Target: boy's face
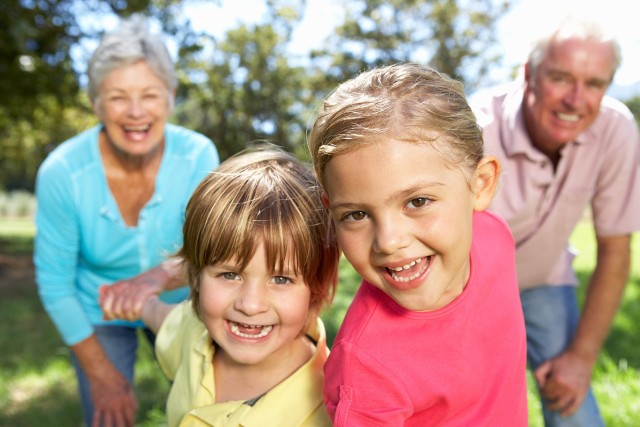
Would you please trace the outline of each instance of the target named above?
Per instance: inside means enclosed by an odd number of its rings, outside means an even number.
[[[440,153],[424,144],[413,144],[392,139],[331,158],[325,169],[325,183],[326,197],[336,228],[339,244],[349,262],[363,278],[392,297],[398,304],[412,311],[431,311],[445,306],[463,291],[469,276],[469,255],[472,232],[472,216],[476,200],[462,171],[448,165]]]
[[[296,275],[292,268],[287,267],[283,271],[275,273],[268,268],[263,244],[261,245],[245,269],[240,271],[236,262],[232,260],[207,267],[201,272],[200,305],[203,321],[211,336],[219,348],[215,356],[218,362],[232,366],[250,365],[279,373],[276,368],[301,356],[310,347],[303,334],[309,315],[310,291],[301,275]]]

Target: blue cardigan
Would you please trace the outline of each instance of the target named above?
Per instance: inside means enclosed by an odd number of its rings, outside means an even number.
[[[98,286],[134,276],[156,266],[182,245],[182,227],[186,205],[194,189],[207,174],[219,165],[219,157],[214,144],[204,135],[169,123],[165,127],[165,148],[156,180],[154,193],[140,213],[137,226],[131,227],[125,224],[108,186],[98,147],[98,137],[102,127],[98,125],[62,143],[45,159],[38,172],[36,180],[36,231],[34,261],[36,269],[36,281],[42,302],[66,344],[73,345],[89,337],[95,324],[112,324],[142,326],[139,322],[105,321],[98,303]],[[162,299],[168,302],[178,302],[188,295],[187,287],[164,293]]]

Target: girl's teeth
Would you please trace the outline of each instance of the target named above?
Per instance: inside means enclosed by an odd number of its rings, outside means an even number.
[[[230,326],[232,333],[240,337],[247,338],[251,338],[255,339],[257,338],[261,338],[269,334],[273,328],[273,325],[264,326],[242,325],[235,323],[231,323]],[[245,333],[240,330],[240,326],[245,329],[250,329],[255,330],[260,329],[260,332],[256,334],[249,334]]]
[[[394,271],[398,271],[406,270],[414,266],[421,261],[421,258],[419,258],[408,264],[401,267],[394,268],[390,268],[390,270]]]
[[[396,281],[403,282],[408,282],[415,279],[416,278],[422,273],[420,272],[419,272],[407,277],[399,277],[394,274],[391,274],[392,278]]]

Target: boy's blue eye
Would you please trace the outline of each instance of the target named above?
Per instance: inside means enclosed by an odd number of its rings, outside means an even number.
[[[236,273],[232,272],[225,272],[221,274],[222,277],[227,280],[232,280],[236,279],[237,275]]]
[[[282,285],[290,283],[290,279],[284,276],[275,276],[273,279],[275,284]]]

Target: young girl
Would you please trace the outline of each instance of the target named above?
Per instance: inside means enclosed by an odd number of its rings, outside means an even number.
[[[332,214],[339,244],[346,257],[364,280],[346,315],[325,367],[325,402],[335,426],[524,426],[528,425],[525,372],[526,341],[514,266],[514,242],[504,221],[485,210],[493,197],[500,169],[497,159],[483,155],[482,134],[466,101],[461,84],[433,70],[413,64],[401,64],[369,71],[339,86],[322,105],[308,141],[316,173],[325,190],[324,199]]]
[[[184,244],[178,255],[188,273],[192,301],[175,306],[165,304],[153,295],[142,306],[141,317],[151,329],[157,331],[156,352],[162,370],[173,383],[167,401],[167,425],[259,426],[331,426],[322,400],[323,366],[328,353],[323,325],[318,316],[323,305],[331,300],[336,284],[339,252],[331,231],[329,215],[322,203],[318,186],[311,172],[291,156],[275,148],[259,148],[231,157],[206,178],[195,191],[187,207],[184,229]],[[117,289],[102,288],[101,304],[107,317],[136,317],[139,313],[124,313]]]

